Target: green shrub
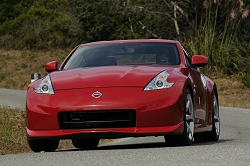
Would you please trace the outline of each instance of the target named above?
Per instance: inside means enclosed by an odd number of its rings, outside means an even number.
[[[250,70],[249,72],[245,74],[242,78],[242,83],[249,88],[250,88]]]

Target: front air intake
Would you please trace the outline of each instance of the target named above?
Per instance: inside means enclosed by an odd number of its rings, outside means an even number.
[[[96,111],[86,111],[62,112],[58,114],[59,124],[61,129],[81,129],[102,128],[118,128],[135,127],[136,115],[134,110],[100,110]]]

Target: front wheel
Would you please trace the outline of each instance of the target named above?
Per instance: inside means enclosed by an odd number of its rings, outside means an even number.
[[[184,131],[182,135],[180,137],[180,141],[181,141],[183,145],[187,146],[192,144],[194,137],[194,113],[193,102],[191,94],[189,90],[188,89],[186,90],[185,105],[184,123]]]
[[[212,130],[208,132],[198,133],[194,136],[196,142],[214,141],[218,141],[220,133],[220,124],[219,107],[217,97],[214,93],[213,97],[212,106]]]
[[[194,113],[193,102],[192,98],[191,93],[187,88],[186,91],[184,105],[184,114],[183,118],[184,126],[184,130],[182,134],[180,135],[165,135],[165,141],[168,147],[169,146],[182,145],[187,146],[192,144],[194,137]]]
[[[220,131],[220,120],[219,111],[219,107],[216,95],[214,95],[213,98],[213,112],[212,121],[213,125],[212,130],[208,133],[208,137],[209,141],[217,141],[219,139]]]
[[[56,150],[59,144],[59,141],[61,140],[55,139],[51,139],[53,140],[47,139],[28,139],[28,143],[30,148],[35,152],[42,152],[40,151],[52,152]]]

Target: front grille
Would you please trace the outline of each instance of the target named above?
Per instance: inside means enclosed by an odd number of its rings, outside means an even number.
[[[70,112],[62,112],[58,114],[59,124],[61,129],[81,129],[100,128],[120,128],[131,127],[135,127],[135,125],[136,115],[134,110],[101,110],[99,111],[90,111]]]

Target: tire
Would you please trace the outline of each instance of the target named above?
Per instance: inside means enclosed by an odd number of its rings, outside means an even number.
[[[200,133],[195,134],[194,138],[195,140],[195,142],[199,142],[214,141],[218,141],[220,133],[220,120],[219,111],[219,107],[217,99],[217,97],[214,93],[212,104],[212,130],[208,132]]]
[[[177,146],[181,143],[178,142],[179,137],[178,139],[179,135],[164,135],[166,146],[169,147]]]
[[[212,131],[211,130],[208,134],[209,141],[217,141],[219,140],[220,132],[220,122],[219,107],[217,99],[217,97],[215,94],[213,97],[213,113],[212,120],[213,124]]]
[[[55,139],[51,140],[43,139],[28,139],[28,143],[30,148],[35,152],[42,152],[40,151],[52,152],[56,150],[59,144],[59,142],[60,140]]]
[[[183,118],[184,126],[184,130],[182,134],[180,135],[166,135],[164,136],[167,146],[173,146],[180,145],[187,146],[191,145],[194,139],[194,115],[193,100],[190,92],[187,88],[186,91],[184,105],[185,106],[184,110],[184,114]]]
[[[72,139],[72,144],[73,144],[75,148],[82,149],[94,149],[98,146],[99,142],[99,139]]]

